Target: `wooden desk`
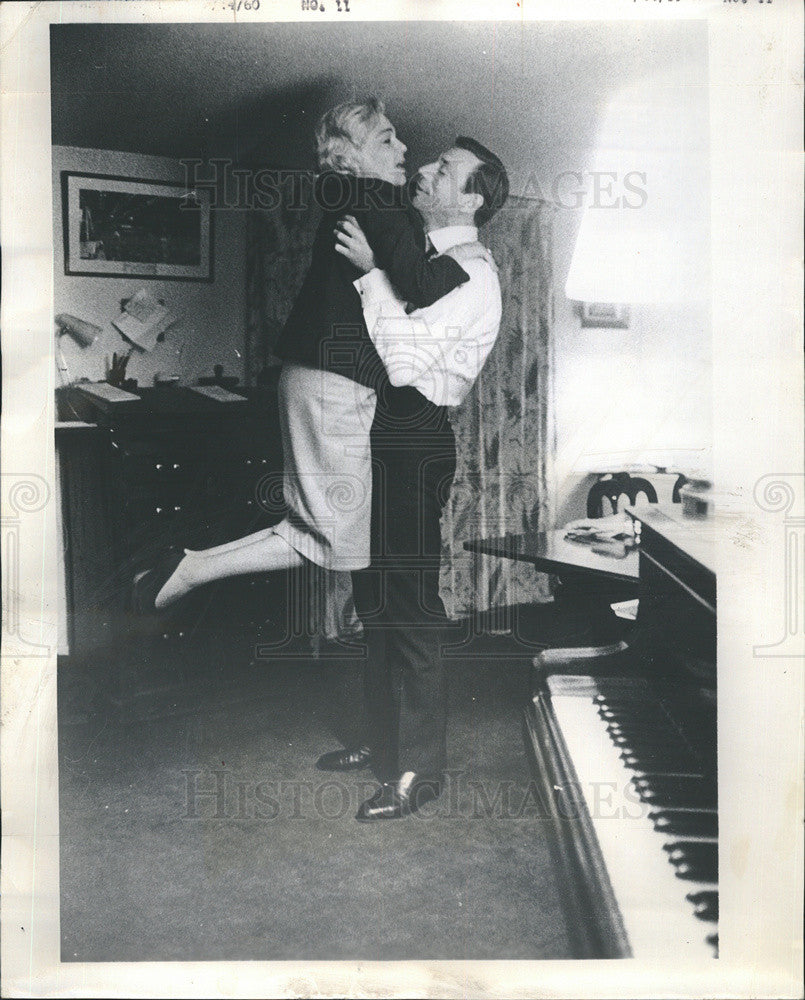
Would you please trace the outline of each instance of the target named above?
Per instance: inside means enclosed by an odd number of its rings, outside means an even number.
[[[250,400],[233,408],[197,403],[175,390],[143,389],[138,403],[121,411],[101,412],[71,393],[63,406],[63,415],[75,418],[57,424],[56,435],[60,470],[66,586],[66,606],[70,657],[115,674],[120,704],[166,681],[168,664],[192,658],[192,644],[204,657],[223,633],[238,637],[237,655],[247,662],[269,617],[287,614],[286,579],[280,574],[236,578],[214,592],[202,591],[186,608],[155,616],[133,616],[129,605],[133,574],[152,565],[169,544],[204,549],[277,522],[283,516],[281,439],[274,393],[246,390]]]

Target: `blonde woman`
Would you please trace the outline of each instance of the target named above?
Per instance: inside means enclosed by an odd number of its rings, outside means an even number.
[[[370,562],[371,462],[369,438],[378,393],[387,383],[386,371],[369,336],[354,281],[362,274],[336,244],[334,230],[345,215],[354,218],[364,231],[378,267],[385,271],[403,300],[415,308],[428,306],[469,279],[458,260],[469,260],[483,252],[479,246],[456,248],[440,256],[428,257],[418,216],[407,203],[405,149],[378,99],[340,104],[326,113],[318,124],[316,138],[320,170],[314,192],[323,214],[314,243],[310,268],[274,351],[284,362],[279,382],[279,403],[284,459],[284,497],[290,513],[278,525],[203,551],[170,551],[156,568],[137,575],[134,582],[136,604],[141,611],[162,610],[200,585],[231,576],[294,568],[306,560],[330,569],[349,571],[365,568]]]

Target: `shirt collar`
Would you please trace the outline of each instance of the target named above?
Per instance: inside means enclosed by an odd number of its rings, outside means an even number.
[[[433,230],[427,233],[430,243],[438,253],[442,253],[454,246],[465,243],[478,242],[478,229],[473,226],[458,225],[445,227]]]

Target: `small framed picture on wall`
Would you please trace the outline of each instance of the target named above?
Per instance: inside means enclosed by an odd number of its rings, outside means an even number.
[[[66,275],[154,278],[209,282],[213,280],[212,245],[213,238],[209,191],[191,189],[176,183],[65,171],[61,174],[65,264]]]

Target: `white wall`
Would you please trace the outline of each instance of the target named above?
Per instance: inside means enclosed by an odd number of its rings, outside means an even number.
[[[581,217],[581,211],[557,210],[555,233],[555,384],[557,524],[585,515],[586,492],[595,479],[580,472],[596,456],[623,456],[627,462],[643,451],[656,455],[671,452],[688,468],[710,469],[712,460],[712,347],[709,305],[694,295],[685,304],[632,306],[629,329],[584,328],[563,290]]]
[[[712,468],[712,327],[710,311],[709,178],[709,131],[706,63],[699,36],[690,35],[691,46],[670,66],[645,66],[630,80],[614,80],[600,96],[595,133],[575,166],[585,179],[559,196],[555,220],[555,387],[557,522],[584,515],[585,494],[594,480],[581,471],[639,463],[674,466],[707,475]],[[564,289],[582,223],[581,252],[574,263],[573,290],[576,298],[625,302],[632,310],[628,329],[585,328]],[[567,100],[568,120],[574,122],[581,106]],[[566,143],[572,149],[574,130],[571,126]]]
[[[243,351],[245,322],[245,213],[231,210],[214,212],[214,279],[212,283],[131,278],[65,276],[64,261],[60,172],[64,170],[171,181],[184,181],[183,167],[177,160],[114,151],[58,146],[52,147],[54,236],[54,315],[64,311],[102,327],[102,333],[91,347],[82,349],[68,336],[59,338],[67,373],[61,375],[62,382],[84,377],[94,380],[104,380],[112,354],[127,350],[129,345],[111,324],[120,311],[120,302],[143,286],[182,318],[166,332],[165,340],[148,353],[136,349],[129,362],[127,375],[145,386],[153,384],[154,373],[178,374],[186,385],[211,372],[214,364],[221,363],[228,374],[244,377]]]

